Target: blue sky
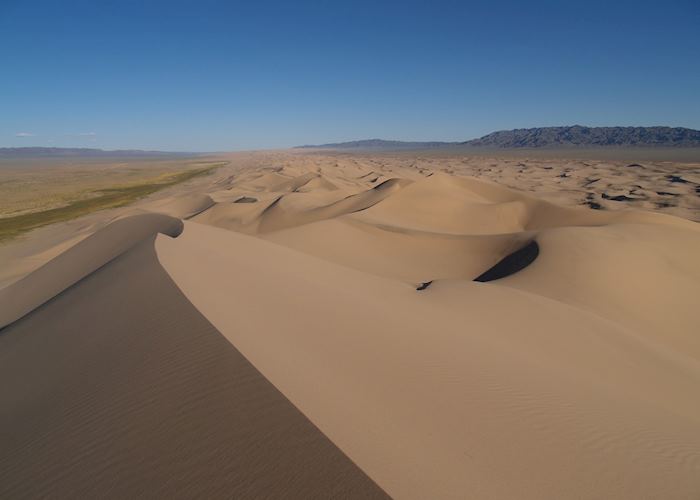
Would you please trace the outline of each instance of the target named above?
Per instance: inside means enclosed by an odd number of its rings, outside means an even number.
[[[0,0],[0,146],[52,146],[214,151],[279,147],[375,137],[411,140],[465,140],[499,129],[554,125],[664,125],[700,128],[700,2],[696,0],[638,1],[372,1],[164,1]]]

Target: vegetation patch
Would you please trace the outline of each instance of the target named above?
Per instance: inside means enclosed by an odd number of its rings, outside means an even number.
[[[165,176],[157,179],[131,185],[102,189],[95,191],[95,196],[71,202],[65,206],[3,218],[0,218],[0,242],[12,238],[23,233],[43,226],[76,218],[100,210],[124,206],[158,191],[209,173],[226,163],[217,163],[203,168],[193,169]]]

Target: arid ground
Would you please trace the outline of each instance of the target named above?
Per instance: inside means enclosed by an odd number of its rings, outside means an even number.
[[[400,498],[559,499],[690,499],[700,497],[700,342],[697,317],[700,290],[700,161],[639,153],[438,152],[363,153],[295,150],[236,153],[209,157],[93,165],[38,164],[0,168],[0,381],[0,498],[75,497]]]

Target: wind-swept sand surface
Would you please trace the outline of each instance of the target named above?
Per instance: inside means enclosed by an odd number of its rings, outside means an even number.
[[[397,498],[625,498],[692,499],[700,497],[700,343],[697,322],[700,288],[700,229],[697,222],[698,165],[656,163],[635,166],[613,161],[545,160],[270,152],[233,155],[218,172],[120,210],[61,225],[61,238],[52,227],[39,230],[1,250],[8,258],[2,315],[0,370],[3,397],[0,491],[4,496],[125,496],[357,498],[387,495]],[[651,193],[665,192],[678,184],[673,206],[658,206]],[[568,179],[586,179],[595,172],[601,193]],[[635,191],[645,196],[633,201],[615,201],[612,194]]]
[[[382,498],[386,495],[339,450],[239,353],[184,297],[158,263],[151,236],[1,332],[0,339],[0,398],[3,402],[0,421],[3,431],[0,441],[0,495],[4,498],[365,498]]]

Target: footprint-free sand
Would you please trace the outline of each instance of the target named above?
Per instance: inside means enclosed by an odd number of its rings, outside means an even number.
[[[700,497],[700,339],[697,319],[700,291],[699,165],[605,160],[481,158],[282,152],[230,154],[227,166],[124,207],[39,229],[0,247],[0,377],[1,381],[0,496],[11,498],[62,497],[372,498],[687,499]]]

